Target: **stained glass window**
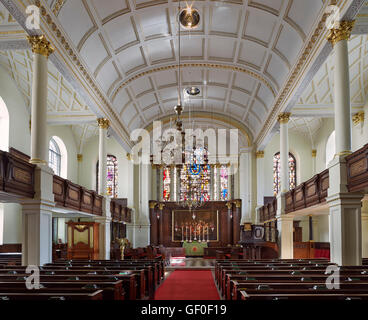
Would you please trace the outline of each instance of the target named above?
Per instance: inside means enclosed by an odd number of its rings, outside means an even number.
[[[227,200],[228,198],[229,179],[228,178],[228,168],[226,165],[222,165],[220,168],[220,200],[223,201]]]
[[[118,162],[116,157],[112,155],[108,155],[106,165],[107,165],[106,190],[107,195],[113,198],[117,198],[118,177]],[[96,191],[98,191],[99,180],[99,163],[97,160],[96,169]]]
[[[108,155],[107,158],[107,194],[111,197],[116,198],[117,196],[117,185],[118,165],[117,160],[115,156]]]
[[[171,181],[170,170],[169,168],[165,168],[163,171],[163,201],[169,201],[170,199],[170,187]]]
[[[280,153],[278,153],[274,155],[273,162],[273,170],[274,178],[273,182],[274,186],[274,195],[276,196],[280,190],[280,180],[281,182],[280,173],[280,169],[281,165],[280,160]],[[295,188],[296,186],[296,161],[294,156],[290,153],[289,154],[289,188],[290,190]]]
[[[60,176],[61,170],[61,154],[59,146],[53,138],[51,138],[49,145],[49,167],[54,170],[54,174]]]
[[[186,201],[189,197],[193,198],[190,200],[205,201],[210,201],[210,193],[211,167],[207,164],[208,154],[207,150],[204,148],[198,148],[192,153],[187,155],[187,159],[189,159],[190,163],[184,164],[180,170],[180,201]]]

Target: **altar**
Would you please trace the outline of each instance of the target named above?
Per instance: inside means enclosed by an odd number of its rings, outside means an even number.
[[[195,241],[191,242],[185,241],[183,243],[183,247],[185,250],[185,255],[188,256],[203,256],[204,254],[204,248],[207,248],[208,246],[207,242],[201,242]]]
[[[150,217],[150,244],[157,246],[162,245],[166,247],[188,247],[190,255],[197,256],[203,255],[204,247],[211,246],[211,247],[233,245],[239,244],[240,236],[241,204],[241,199],[226,201],[209,201],[205,203],[199,208],[193,209],[187,208],[170,201],[160,202],[153,200],[149,201]],[[194,251],[199,250],[200,253],[192,251],[195,247]]]

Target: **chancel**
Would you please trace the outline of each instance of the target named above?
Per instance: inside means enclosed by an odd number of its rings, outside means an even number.
[[[0,300],[243,300],[245,305],[248,300],[368,300],[368,67],[366,58],[368,39],[368,0],[225,0],[217,1],[85,0],[0,0]],[[151,304],[143,313],[175,316],[175,308]],[[330,285],[334,270],[338,271],[339,288]],[[30,279],[37,282],[38,290],[27,290]]]

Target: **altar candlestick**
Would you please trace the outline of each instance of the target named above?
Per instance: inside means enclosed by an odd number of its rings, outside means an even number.
[[[182,233],[182,242],[184,242],[184,230],[183,232],[184,227],[182,225],[181,229]]]

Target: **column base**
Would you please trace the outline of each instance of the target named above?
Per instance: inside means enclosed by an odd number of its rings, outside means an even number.
[[[102,216],[104,217],[96,217],[95,216],[94,221],[100,224],[99,227],[99,259],[104,260],[109,260],[110,258],[111,236],[111,228],[110,230],[111,219],[110,217],[106,217]]]
[[[25,266],[32,265],[41,266],[47,263],[52,263],[52,209],[54,205],[48,202],[36,201],[23,202],[22,231],[23,229],[22,254],[22,265]]]
[[[282,216],[277,217],[278,242],[279,251],[279,255],[280,259],[293,259],[293,216],[286,215],[282,215]]]
[[[362,261],[362,241],[361,208],[361,201],[364,195],[353,193],[339,193],[328,197],[327,202],[330,208],[329,226],[330,248],[330,260],[340,266],[350,266],[361,265]]]

